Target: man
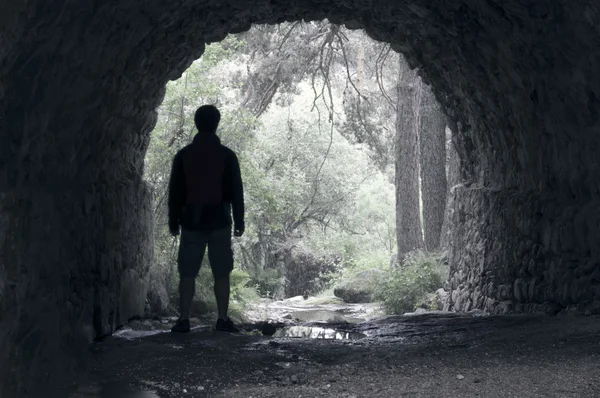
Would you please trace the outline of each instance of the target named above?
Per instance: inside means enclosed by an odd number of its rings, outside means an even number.
[[[233,269],[233,254],[231,243],[232,211],[235,237],[241,237],[244,232],[244,210],[243,187],[237,155],[222,144],[216,134],[220,119],[220,114],[217,108],[211,105],[200,106],[195,115],[195,122],[198,132],[191,143],[179,151],[174,158],[169,186],[169,228],[172,235],[177,236],[181,227],[181,237],[178,256],[180,307],[180,317],[171,332],[189,332],[190,328],[189,320],[191,303],[195,290],[195,279],[198,274],[207,246],[209,260],[214,278],[214,289],[218,311],[216,330],[233,332],[238,331],[227,315],[228,311],[230,291],[230,274]]]

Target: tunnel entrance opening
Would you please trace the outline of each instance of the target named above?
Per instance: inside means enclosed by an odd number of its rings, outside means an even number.
[[[450,283],[452,309],[482,308],[496,313],[573,310],[594,314],[600,301],[599,193],[597,94],[600,90],[598,10],[593,1],[543,3],[512,0],[501,3],[468,1],[378,0],[363,5],[342,1],[265,2],[261,0],[238,4],[150,1],[144,8],[132,1],[94,5],[88,2],[59,5],[38,0],[19,5],[2,6],[0,33],[1,130],[0,160],[0,314],[0,366],[3,396],[23,395],[32,388],[31,380],[51,380],[54,373],[70,374],[80,364],[64,357],[77,358],[86,342],[92,341],[96,329],[128,318],[128,307],[138,306],[152,252],[151,198],[141,178],[144,154],[166,82],[178,77],[204,50],[204,43],[219,41],[228,34],[245,30],[253,23],[275,23],[287,20],[328,20],[366,29],[369,35],[401,52],[432,86],[445,111],[456,121],[457,143],[464,185],[456,188]]]
[[[354,303],[362,293],[362,300],[373,301],[377,282],[384,279],[396,250],[394,190],[394,150],[396,138],[396,119],[403,116],[395,110],[401,98],[397,89],[401,64],[389,45],[373,41],[361,31],[351,31],[327,21],[256,26],[246,33],[229,36],[222,41],[207,46],[202,58],[185,71],[182,77],[168,85],[145,160],[145,178],[154,193],[155,225],[155,260],[150,270],[147,315],[164,315],[178,308],[177,244],[168,232],[166,200],[173,156],[182,147],[190,143],[196,132],[192,113],[203,103],[215,103],[221,111],[222,120],[217,134],[223,143],[235,151],[240,161],[246,194],[246,232],[243,238],[234,240],[236,270],[233,275],[233,311],[243,319],[243,307],[254,307],[257,298],[283,299],[300,296],[326,295],[306,302],[324,304],[341,302],[342,297]],[[208,264],[204,264],[198,283],[193,311],[197,317],[216,308]],[[445,179],[444,161],[440,166]],[[366,275],[373,281],[363,283]]]

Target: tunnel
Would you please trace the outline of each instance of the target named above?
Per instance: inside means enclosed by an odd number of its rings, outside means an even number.
[[[147,288],[146,275],[153,257],[153,232],[151,192],[142,180],[144,156],[168,80],[176,80],[193,61],[200,58],[206,45],[259,24],[328,19],[353,29],[363,29],[375,40],[390,43],[433,89],[446,114],[455,123],[454,141],[461,159],[461,184],[452,188],[455,197],[452,224],[448,309],[459,311],[480,309],[494,314],[573,311],[590,314],[600,311],[600,169],[599,164],[600,8],[595,1],[491,0],[299,0],[292,2],[277,0],[220,1],[212,0],[82,1],[72,2],[34,0],[26,2],[4,2],[0,7],[0,374],[2,397],[32,390],[32,380],[42,383],[86,366],[85,345],[143,311]]]

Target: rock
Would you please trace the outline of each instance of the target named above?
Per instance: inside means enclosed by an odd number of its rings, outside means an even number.
[[[342,299],[347,303],[369,303],[373,301],[372,292],[360,289],[349,287],[334,288],[334,295]]]
[[[421,301],[416,304],[417,310],[422,309],[430,311],[436,311],[443,310],[449,295],[443,288],[439,288],[436,292],[428,294]]]
[[[514,298],[521,303],[525,302],[527,299],[526,289],[526,285],[523,279],[519,278],[515,280],[514,285]]]
[[[267,336],[271,336],[275,334],[277,330],[277,326],[273,324],[268,323],[264,323],[262,326],[261,330],[263,335]]]
[[[405,316],[411,316],[415,315],[424,314],[430,312],[426,309],[422,308],[417,308],[414,312],[410,312],[402,314]]]
[[[169,305],[169,300],[168,293],[165,286],[163,284],[155,283],[151,283],[148,291],[147,298],[149,306],[148,315],[165,315]]]
[[[140,317],[144,315],[145,311],[145,302],[148,288],[148,284],[146,280],[140,277],[139,273],[133,269],[128,269],[122,274],[121,283],[121,288],[119,310],[119,324],[126,324],[131,318],[136,316]]]
[[[436,292],[438,303],[438,308],[436,309],[443,309],[449,297],[449,293],[443,288],[439,288]]]
[[[461,374],[459,374],[455,377],[459,380],[463,380],[465,377]]]
[[[361,272],[340,283],[339,285],[334,288],[334,295],[348,303],[368,303],[373,302],[373,295],[377,286],[381,283],[383,276],[383,272],[377,269],[374,269]]]

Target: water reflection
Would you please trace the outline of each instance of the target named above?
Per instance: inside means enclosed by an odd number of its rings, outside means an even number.
[[[81,385],[74,393],[69,396],[69,398],[161,398],[153,391],[133,391],[128,387],[124,385],[106,385],[102,386],[97,384],[92,384],[90,385]]]
[[[126,328],[114,332],[113,336],[129,340],[139,338],[141,338],[158,334],[169,332],[169,330],[134,330]]]
[[[359,323],[363,321],[362,319],[349,316],[336,311],[320,310],[305,310],[301,311],[291,312],[292,317],[302,322],[316,322],[339,323]]]
[[[317,327],[301,326],[291,326],[278,329],[274,336],[275,337],[302,338],[313,339],[345,340],[356,340],[365,337],[364,334],[356,332],[350,332],[338,331],[334,329]]]
[[[78,392],[73,394],[70,398],[162,398],[154,392],[150,391],[139,391],[137,392],[101,392],[98,394],[80,393]]]

